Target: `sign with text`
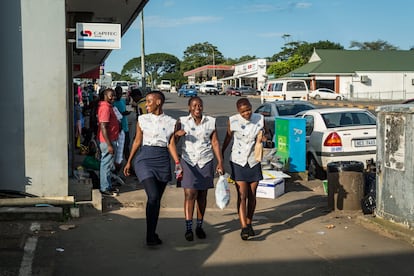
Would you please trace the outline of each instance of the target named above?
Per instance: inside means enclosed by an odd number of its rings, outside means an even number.
[[[76,23],[76,47],[79,49],[121,49],[121,24],[89,23]]]

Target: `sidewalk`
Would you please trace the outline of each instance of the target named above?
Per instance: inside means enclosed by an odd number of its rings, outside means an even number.
[[[287,179],[285,186],[285,194],[275,199],[257,198],[257,214],[263,210],[273,209],[277,210],[281,205],[288,206],[295,201],[304,212],[310,205],[312,210],[312,216],[318,217],[323,216],[340,216],[347,217],[353,223],[359,224],[372,231],[382,235],[403,240],[414,245],[414,231],[394,223],[386,221],[373,215],[363,215],[362,210],[348,211],[334,211],[332,212],[328,210],[327,197],[324,193],[322,182],[321,180],[304,181],[305,180],[291,180]],[[102,203],[104,212],[113,212],[125,210],[127,208],[145,208],[146,196],[142,186],[136,182],[136,178],[128,177],[125,185],[120,187],[120,191],[119,196],[114,197],[104,198]],[[183,190],[173,185],[168,185],[164,194],[161,206],[167,211],[177,211],[183,213]],[[215,201],[214,189],[210,189],[208,194],[207,213],[211,211],[216,212],[224,212],[216,206]],[[231,184],[231,203],[226,207],[224,211],[230,211],[236,213],[235,202],[237,195],[234,184]],[[293,210],[291,214],[286,212],[285,216],[289,216],[296,215],[297,210]]]
[[[300,181],[290,182],[286,184],[286,193],[275,199],[258,198],[257,207],[253,225],[257,235],[246,241],[241,241],[238,217],[235,207],[236,195],[234,186],[231,187],[231,204],[222,211],[214,205],[214,190],[210,190],[204,226],[208,239],[189,242],[184,239],[185,228],[183,208],[183,190],[174,186],[168,186],[163,197],[161,213],[157,231],[164,243],[154,248],[147,248],[145,244],[145,194],[141,187],[129,180],[126,186],[121,187],[120,195],[107,201],[107,212],[102,215],[85,216],[69,222],[76,227],[66,231],[58,231],[53,238],[41,240],[37,250],[41,252],[54,247],[64,249],[54,261],[54,275],[108,275],[116,273],[120,275],[251,275],[258,273],[265,275],[390,275],[398,271],[398,275],[412,275],[414,269],[411,264],[414,257],[414,247],[409,243],[396,238],[378,229],[363,228],[360,211],[328,212],[327,207],[327,197],[324,193],[320,181],[311,181],[304,183]]]
[[[240,226],[235,205],[237,197],[235,187],[231,186],[231,201],[229,206],[222,210],[215,206],[214,190],[209,191],[204,227],[208,239],[189,242],[184,239],[185,227],[183,205],[183,190],[172,185],[167,187],[163,198],[158,228],[163,244],[154,248],[148,248],[145,244],[145,191],[129,176],[126,185],[120,187],[120,196],[104,199],[104,213],[81,213],[81,217],[63,222],[41,222],[36,230],[31,231],[32,225],[15,222],[0,222],[0,229],[9,228],[9,236],[2,239],[0,271],[10,271],[21,266],[24,242],[29,237],[36,237],[37,243],[31,275],[237,275],[320,275],[393,275],[413,275],[414,248],[411,243],[401,239],[371,223],[370,218],[357,211],[328,212],[327,207],[327,197],[324,193],[321,181],[292,181],[286,183],[286,193],[275,199],[258,198],[253,225],[257,235],[244,242],[240,237]]]

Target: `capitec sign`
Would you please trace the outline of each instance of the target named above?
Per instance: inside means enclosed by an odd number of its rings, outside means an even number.
[[[119,24],[88,23],[76,23],[76,47],[79,49],[121,49],[121,25]]]

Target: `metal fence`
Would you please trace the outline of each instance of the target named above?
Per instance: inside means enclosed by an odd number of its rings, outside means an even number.
[[[351,96],[350,99],[354,99],[373,100],[385,100],[402,101],[407,99],[414,98],[414,92],[400,91],[389,91],[367,92],[360,92],[354,91]]]

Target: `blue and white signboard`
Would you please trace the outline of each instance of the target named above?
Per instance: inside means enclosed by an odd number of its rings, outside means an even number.
[[[76,47],[79,49],[121,49],[121,24],[89,23],[76,23]]]

